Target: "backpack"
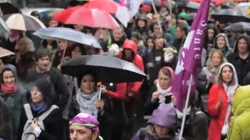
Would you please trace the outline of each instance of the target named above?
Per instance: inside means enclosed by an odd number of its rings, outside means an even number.
[[[27,118],[28,118],[25,125],[24,126],[23,130],[22,139],[20,140],[37,140],[37,137],[35,135],[30,129],[31,122],[32,122],[34,117],[33,117],[30,105],[29,104],[25,104],[24,107]],[[60,107],[57,107],[59,106],[53,105],[51,107],[37,118],[38,122],[38,127],[39,125],[40,129],[45,130],[44,123],[43,125],[43,120],[54,110]]]

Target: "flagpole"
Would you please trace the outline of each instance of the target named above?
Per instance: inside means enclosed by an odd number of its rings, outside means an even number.
[[[181,129],[179,136],[179,140],[182,140],[182,137],[184,130],[186,118],[187,109],[189,104],[189,100],[191,92],[191,89],[193,81],[193,76],[192,73],[190,77],[188,91],[186,99],[185,106],[183,114],[182,122]]]
[[[163,31],[160,21],[160,16],[158,16],[158,11],[157,13],[156,7],[153,1],[154,0],[150,0],[151,2],[151,4],[153,8],[154,12],[157,16],[158,25],[160,26],[160,31],[163,32]]]

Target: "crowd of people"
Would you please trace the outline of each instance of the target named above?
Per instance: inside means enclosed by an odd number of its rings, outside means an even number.
[[[197,81],[196,90],[191,93],[187,110],[185,114],[175,108],[176,100],[171,90],[174,81],[177,62],[191,25],[187,19],[187,12],[164,4],[159,7],[159,14],[153,14],[151,5],[143,4],[138,14],[130,20],[126,29],[122,26],[111,30],[101,28],[97,29],[78,25],[64,25],[52,19],[48,23],[44,23],[50,27],[56,27],[63,26],[95,36],[103,47],[100,49],[66,40],[57,41],[53,40],[43,40],[27,32],[12,30],[9,38],[0,40],[2,47],[10,51],[15,52],[14,56],[4,56],[0,58],[0,139],[7,140],[124,140],[178,140],[183,116],[186,115],[186,121],[183,136],[184,140],[248,140],[250,136],[247,129],[250,125],[248,120],[249,114],[249,106],[250,76],[250,36],[246,33],[243,25],[239,23],[232,23],[229,32],[223,29],[230,23],[222,23],[210,18],[207,27],[207,32]],[[143,81],[139,82],[115,83],[99,83],[96,72],[85,69],[80,77],[73,77],[61,73],[61,66],[62,62],[68,61],[72,58],[83,55],[103,55],[104,52],[124,60],[131,62],[147,75]],[[30,15],[40,19],[39,11],[33,11]],[[70,84],[74,85],[72,92],[68,88]],[[171,8],[178,9],[173,12]],[[101,90],[101,98],[98,97]]]

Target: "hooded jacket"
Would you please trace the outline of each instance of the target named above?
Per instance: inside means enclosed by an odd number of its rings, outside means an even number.
[[[145,140],[143,139],[150,140],[177,140],[179,139],[178,134],[175,133],[175,131],[177,123],[177,114],[175,109],[172,104],[161,104],[153,113],[148,122],[148,125],[156,125],[161,126],[170,130],[169,133],[169,137],[167,138],[162,138],[158,137],[156,133],[153,134],[146,129],[145,128],[141,128],[133,137],[131,140]]]
[[[213,46],[215,49],[219,49],[217,45],[217,40],[219,37],[223,37],[225,40],[225,46],[223,47],[225,47],[222,51],[224,57],[225,57],[229,54],[233,52],[233,51],[230,47],[228,38],[226,34],[225,33],[221,33],[217,35],[214,40]]]
[[[235,81],[234,85],[229,85],[231,86],[224,87],[224,85],[218,84],[213,85],[210,90],[208,100],[208,112],[211,117],[211,120],[208,132],[208,140],[220,140],[221,138],[221,133],[224,123],[228,106],[228,96],[232,96],[233,95],[238,86],[238,82],[237,75],[236,71],[232,64],[228,63],[223,63],[225,64],[222,64],[218,75],[220,75],[224,66],[228,66],[232,67],[233,71],[233,76],[234,74],[233,80]],[[216,110],[216,106],[221,100],[222,102],[219,109],[220,110]],[[231,90],[227,92],[226,90]],[[218,77],[217,80],[215,81],[218,81]],[[232,93],[230,92],[234,92],[234,93]]]
[[[234,53],[229,54],[227,57],[228,62],[232,63],[236,69],[237,73],[238,79],[239,84],[242,85],[243,83],[243,81],[247,74],[250,70],[250,53],[248,56],[246,59],[242,59],[239,57],[238,48],[238,41],[243,38],[247,41],[248,45],[248,51],[250,52],[250,36],[246,35],[243,35],[239,37],[235,44],[235,46]]]
[[[248,129],[250,126],[250,120],[249,122],[250,114],[250,103],[249,105],[250,100],[250,96],[249,92],[250,90],[250,86],[240,86],[236,91],[232,105],[232,109],[233,115],[232,119],[227,135],[227,140],[246,140],[250,139],[250,130]]]
[[[140,88],[142,84],[142,81],[139,82],[123,83],[116,84],[116,92],[109,91],[109,90],[107,91],[108,95],[109,95],[113,98],[127,100],[129,100],[128,94],[132,93],[134,94],[132,98],[136,98],[138,94]],[[134,42],[130,40],[126,40],[123,45],[123,51],[124,49],[128,49],[132,50],[134,59],[133,57],[132,62],[132,63],[136,65],[141,71],[144,71],[144,68],[143,61],[140,55],[137,54],[137,46]],[[122,51],[119,56],[119,58],[124,59],[124,52]]]
[[[13,72],[16,81],[17,87],[17,91],[14,93],[10,94],[6,94],[2,91],[4,90],[0,90],[0,97],[3,98],[4,101],[7,107],[10,114],[12,123],[13,133],[14,137],[17,133],[17,130],[19,126],[20,117],[21,113],[22,105],[26,103],[27,102],[26,98],[27,92],[22,86],[19,81],[19,79],[15,66],[8,64],[9,65],[5,65],[2,70],[2,74],[5,72],[3,71],[9,70]]]

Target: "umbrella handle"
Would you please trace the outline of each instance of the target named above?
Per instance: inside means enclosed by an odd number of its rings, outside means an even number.
[[[66,41],[66,45],[65,45],[62,58],[60,63],[61,65],[63,61],[66,53],[66,49],[68,44],[68,41]]]
[[[101,88],[99,88],[99,93],[98,91],[99,96],[98,94],[98,99],[101,99]]]

